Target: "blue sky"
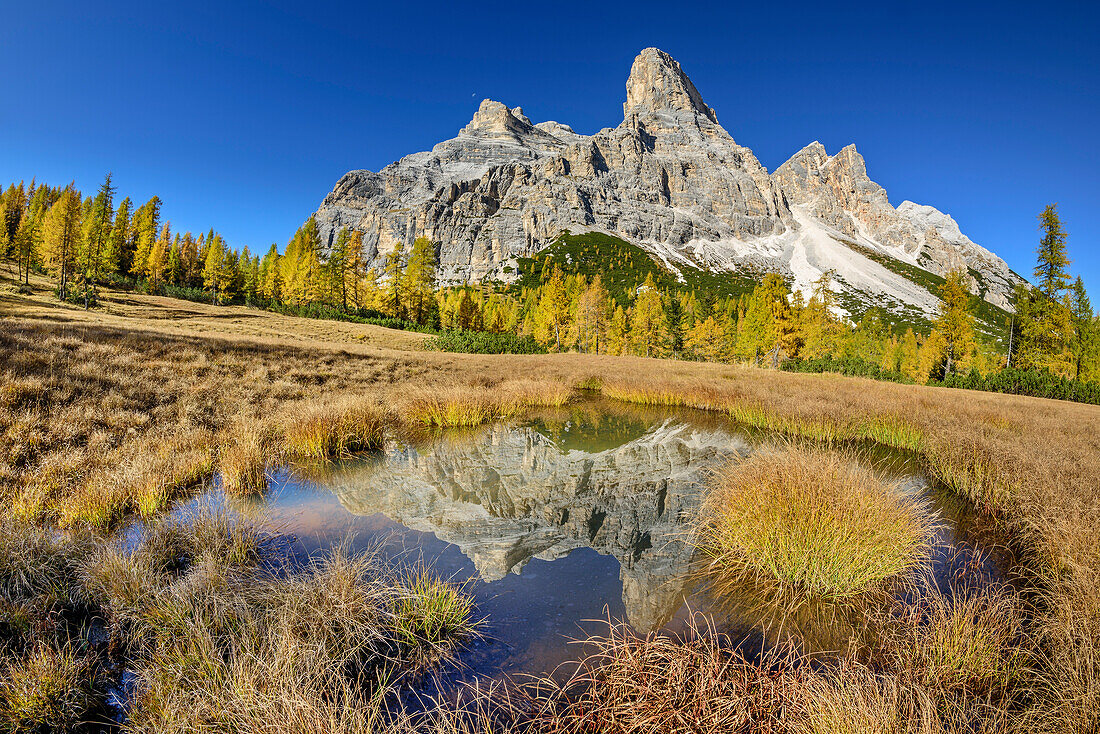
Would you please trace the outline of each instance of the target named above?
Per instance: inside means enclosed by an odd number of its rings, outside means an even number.
[[[725,3],[708,6],[685,3],[385,3],[341,2],[103,3],[44,0],[5,6],[0,41],[0,181],[37,178],[92,190],[110,169],[121,191],[139,201],[159,193],[175,230],[218,228],[232,244],[262,251],[273,241],[282,245],[347,169],[375,169],[457,133],[485,96],[519,106],[535,121],[555,119],[587,133],[619,123],[629,65],[640,48],[657,45],[677,58],[732,136],[772,170],[805,144],[819,139],[831,153],[854,141],[895,205],[908,198],[953,214],[969,237],[1002,255],[1014,269],[1030,277],[1036,240],[1036,216],[1048,202],[1058,202],[1070,236],[1070,257],[1100,303],[1100,87],[1100,11],[1085,3],[910,4],[896,11],[891,3]]]

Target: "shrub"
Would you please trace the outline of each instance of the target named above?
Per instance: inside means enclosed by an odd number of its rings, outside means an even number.
[[[879,365],[855,357],[843,358],[835,358],[830,356],[810,359],[791,359],[782,363],[781,370],[791,372],[814,373],[833,372],[850,376],[868,377],[872,379],[902,383],[913,383],[910,379],[900,372],[882,369]]]
[[[487,354],[545,354],[546,350],[530,335],[519,336],[511,333],[502,333],[467,331],[452,331],[442,333],[426,342],[424,347],[440,351]]]
[[[1100,383],[1074,381],[1053,373],[1048,370],[1006,368],[983,376],[974,369],[965,375],[957,373],[946,376],[942,381],[930,383],[942,386],[1039,397],[1100,405]]]

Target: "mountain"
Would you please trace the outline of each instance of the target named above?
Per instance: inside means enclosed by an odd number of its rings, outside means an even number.
[[[938,302],[933,286],[951,269],[962,266],[970,271],[972,291],[1000,309],[1011,309],[1012,290],[1021,279],[1000,258],[965,237],[953,219],[932,207],[906,202],[894,209],[883,188],[869,178],[863,158],[851,144],[831,157],[820,143],[811,143],[770,175],[749,149],[735,142],[674,58],[651,47],[637,55],[627,81],[622,123],[585,136],[556,121],[533,123],[521,110],[487,99],[459,134],[427,151],[409,155],[376,173],[360,169],[343,175],[315,215],[327,243],[343,226],[362,230],[367,260],[378,269],[389,250],[423,235],[438,243],[442,283],[514,278],[516,258],[533,256],[564,232],[604,232],[641,247],[677,276],[691,269],[715,272],[779,271],[807,295],[821,273],[832,270],[842,309],[852,313],[874,306],[918,317],[932,316]]]

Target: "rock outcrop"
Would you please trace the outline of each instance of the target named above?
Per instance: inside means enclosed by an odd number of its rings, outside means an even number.
[[[806,147],[770,175],[749,149],[735,142],[674,58],[652,47],[637,55],[627,81],[622,123],[588,136],[558,122],[532,123],[521,110],[487,99],[457,136],[428,151],[407,156],[376,173],[363,170],[346,173],[315,214],[323,236],[330,244],[342,226],[362,230],[367,261],[380,270],[385,253],[422,235],[439,243],[439,263],[444,284],[494,278],[506,281],[515,258],[534,254],[564,230],[608,232],[646,248],[670,269],[774,269],[787,273],[803,291],[825,270],[836,270],[838,283],[869,304],[934,312],[937,298],[866,253],[866,249],[941,274],[962,265],[977,273],[974,290],[1003,308],[1018,278],[1001,259],[971,241],[922,209],[893,209],[884,190],[868,177],[863,159],[852,145],[830,157],[818,142]]]

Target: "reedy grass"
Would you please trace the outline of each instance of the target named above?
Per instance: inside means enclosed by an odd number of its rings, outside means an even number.
[[[475,629],[470,602],[460,590],[425,573],[406,583],[368,555],[351,556],[341,549],[311,560],[305,567],[268,566],[265,537],[246,522],[232,521],[223,513],[202,513],[195,517],[164,520],[148,527],[140,544],[111,543],[92,555],[83,567],[83,589],[102,610],[127,653],[138,684],[124,731],[191,732],[208,729],[236,731],[377,731],[384,704],[412,679],[452,658]]]
[[[720,593],[724,575],[739,584],[745,578],[774,581],[784,596],[834,600],[856,597],[917,569],[928,557],[936,525],[923,502],[886,483],[869,470],[856,464],[853,455],[792,445],[779,450],[761,450],[716,472],[703,505],[697,543],[707,559],[713,587]]]
[[[267,430],[258,422],[248,421],[240,424],[233,429],[219,452],[218,468],[223,491],[229,496],[262,494],[267,489],[269,455],[273,452],[270,447],[273,441],[272,432]]]
[[[0,732],[19,734],[27,732],[62,732],[70,730],[83,721],[95,704],[94,686],[97,678],[93,658],[76,652],[71,644],[55,645],[40,641],[31,645],[27,651],[4,665],[0,663]]]
[[[912,678],[926,688],[939,692],[984,698],[1007,696],[1029,662],[1020,644],[1025,627],[1025,605],[1017,591],[1002,583],[978,583],[966,580],[951,584],[946,594],[935,590],[925,593],[914,603],[896,602],[889,618],[879,628],[889,668]]]
[[[553,381],[543,382],[532,380],[513,380],[489,385],[456,385],[435,389],[422,389],[406,397],[399,411],[404,420],[437,428],[478,426],[496,419],[512,417],[529,408],[546,406],[561,407],[571,398],[572,390],[568,384]]]
[[[284,425],[284,449],[291,458],[302,460],[326,460],[349,455],[356,452],[379,449],[383,446],[388,419],[382,407],[369,398],[345,397],[339,399],[301,406],[289,416]]]
[[[398,639],[412,649],[426,649],[430,656],[442,655],[446,649],[470,634],[474,626],[472,617],[473,609],[472,600],[464,594],[459,586],[442,580],[424,569],[410,575],[402,584],[403,592],[393,607],[393,626]]]

